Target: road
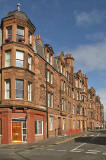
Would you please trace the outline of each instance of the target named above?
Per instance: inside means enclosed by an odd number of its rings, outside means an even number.
[[[0,160],[78,160],[106,160],[106,131],[100,131],[102,132],[93,133],[89,136],[85,136],[77,138],[73,140],[69,140],[69,141],[63,143],[59,143],[56,145],[34,145],[34,144],[30,147],[26,149],[6,149],[0,148]]]

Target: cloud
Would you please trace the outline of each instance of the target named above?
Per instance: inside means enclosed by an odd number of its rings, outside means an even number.
[[[105,40],[105,36],[104,33],[100,32],[98,33],[90,34],[86,34],[85,37],[86,39],[92,41]]]
[[[73,50],[72,49],[73,58],[74,56],[76,63],[77,61],[76,65],[76,68],[80,68],[83,69],[81,70],[85,72],[86,70],[86,72],[98,70],[106,70],[106,41],[101,41],[103,42],[95,43],[96,44],[80,45],[80,46]]]
[[[77,26],[78,25],[90,25],[99,24],[103,22],[106,18],[106,11],[92,10],[94,11],[88,12],[84,12],[84,11],[79,13],[75,11],[74,13]]]
[[[104,89],[97,90],[97,94],[101,97],[101,102],[103,103],[104,107],[104,116],[106,120],[106,88],[102,88]]]

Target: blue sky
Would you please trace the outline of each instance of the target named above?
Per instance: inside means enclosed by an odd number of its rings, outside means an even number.
[[[18,0],[0,0],[0,19],[6,16],[9,11],[16,10],[16,6],[17,2],[21,2],[21,10],[25,12],[31,20],[34,25],[36,26],[36,30],[35,35],[39,33],[41,34],[41,38],[43,41],[43,43],[50,43],[53,48],[56,56],[62,51],[66,53],[71,53],[75,59],[75,71],[82,68],[82,72],[87,74],[89,87],[93,86],[96,90],[98,95],[100,95],[103,105],[104,103],[105,111],[106,112],[106,80],[105,82],[106,76],[106,0]],[[106,118],[106,113],[105,115]]]

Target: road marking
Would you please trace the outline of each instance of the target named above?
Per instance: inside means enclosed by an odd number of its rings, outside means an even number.
[[[85,145],[87,143],[84,143],[79,146],[71,150],[72,151],[76,151],[77,150],[81,147]]]
[[[84,153],[91,154],[97,154],[97,152],[86,152]]]
[[[82,150],[72,150],[74,151],[70,150],[70,152],[82,152]]]
[[[88,150],[88,152],[100,152],[102,151],[94,150]]]
[[[102,155],[106,155],[106,153],[102,153]]]
[[[45,149],[49,151],[54,151],[56,149]]]
[[[65,143],[74,139],[81,137],[82,136],[75,136],[77,137],[72,137],[62,141],[58,142],[58,140],[55,144],[57,145],[60,144]]]

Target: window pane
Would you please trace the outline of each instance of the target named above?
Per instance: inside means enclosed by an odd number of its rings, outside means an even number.
[[[19,67],[24,67],[24,52],[20,51],[16,51],[16,66]]]
[[[39,134],[37,135],[41,134],[42,136],[43,132],[43,121],[39,120],[36,120],[35,123],[35,134]]]
[[[32,98],[31,93],[32,92],[31,89],[32,84],[29,82],[28,83],[28,99],[30,102]]]
[[[51,84],[53,84],[53,73],[51,73]]]
[[[16,51],[16,59],[24,60],[24,52],[22,51]]]
[[[53,117],[49,117],[49,130],[52,131],[53,129]]]
[[[50,78],[49,79],[50,74],[49,70],[48,72],[47,70],[47,82],[49,82]]]
[[[8,67],[11,65],[11,51],[6,51],[5,56],[5,66]]]
[[[50,107],[50,93],[48,93],[48,107]]]
[[[5,80],[5,99],[9,99],[11,97],[11,93],[10,88],[11,90],[10,84],[10,80]]]
[[[47,61],[49,64],[49,52],[47,52]]]
[[[35,134],[37,134],[37,121],[35,121]]]
[[[24,97],[24,81],[22,80],[16,80],[16,98],[20,98],[23,99]]]
[[[32,56],[28,55],[28,69],[31,70],[31,57]]]
[[[23,36],[24,36],[24,28],[23,27],[19,27],[18,25],[17,30],[17,34]]]
[[[50,63],[52,66],[52,56],[50,56]]]
[[[51,106],[53,109],[53,94],[51,94]]]

